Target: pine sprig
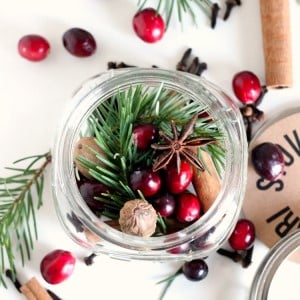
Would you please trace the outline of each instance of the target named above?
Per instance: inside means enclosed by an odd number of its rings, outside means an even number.
[[[211,24],[211,27],[214,28],[216,24],[217,16],[218,18],[219,7],[217,3],[214,3],[210,0],[158,0],[158,3],[156,9],[158,12],[166,16],[166,27],[168,28],[171,19],[173,15],[177,13],[177,17],[180,23],[183,23],[183,15],[188,15],[191,17],[194,24],[197,25],[196,18],[195,10],[198,8],[202,10],[209,19]],[[147,4],[149,0],[139,0],[138,2],[139,10],[143,9]]]
[[[25,168],[10,167],[6,168],[14,173],[10,176],[0,178],[0,257],[1,261],[0,278],[2,285],[6,286],[3,275],[6,269],[12,270],[15,276],[15,253],[18,252],[23,265],[26,258],[30,260],[30,255],[34,245],[34,240],[38,239],[38,234],[36,220],[36,209],[40,208],[42,204],[42,196],[44,184],[44,172],[51,159],[50,152],[44,154],[27,157],[14,162],[14,164],[18,164],[30,161]],[[36,167],[36,164],[42,162],[39,167]]]
[[[93,162],[83,157],[75,157],[84,167],[88,169],[91,176],[105,185],[112,191],[112,194],[103,194],[96,198],[102,202],[107,209],[102,215],[110,215],[115,214],[115,219],[118,218],[118,212],[124,203],[129,200],[140,197],[140,195],[132,190],[129,185],[129,176],[135,170],[137,166],[145,168],[152,167],[155,153],[152,149],[142,151],[138,151],[133,140],[133,136],[132,131],[135,126],[144,123],[150,123],[155,125],[168,135],[172,136],[171,121],[172,119],[178,127],[179,131],[196,113],[200,114],[205,112],[206,107],[201,107],[196,101],[189,101],[189,97],[164,87],[162,83],[159,87],[155,88],[146,87],[142,85],[131,86],[128,90],[120,91],[104,102],[100,104],[88,119],[89,132],[93,132],[96,142],[106,155],[104,156],[91,149],[102,164]],[[195,127],[194,136],[214,137],[218,142],[203,148],[203,150],[208,152],[213,157],[217,170],[221,171],[224,158],[224,149],[220,146],[222,145],[223,135],[216,123],[211,119],[204,117],[198,119]]]

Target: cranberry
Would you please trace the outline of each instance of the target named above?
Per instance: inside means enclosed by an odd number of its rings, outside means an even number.
[[[176,213],[176,217],[179,222],[190,222],[194,221],[200,217],[201,209],[200,203],[197,197],[193,194],[189,192],[187,192],[180,194],[177,198]]]
[[[158,173],[151,171],[153,170],[147,169],[143,169],[145,170],[137,170],[133,172],[130,176],[130,184],[131,188],[135,191],[140,190],[145,197],[153,196],[154,195],[160,190],[161,186],[161,179]]]
[[[157,129],[154,125],[150,124],[138,124],[133,130],[133,138],[134,142],[139,150],[145,150],[149,148],[152,142],[156,139],[157,135]]]
[[[180,171],[178,172],[176,164],[169,164],[166,168],[166,184],[170,192],[174,194],[178,194],[186,190],[187,186],[188,187],[192,180],[193,172],[191,165],[186,161],[182,160],[181,163],[180,167]]]
[[[182,267],[182,271],[186,278],[192,281],[199,281],[203,279],[207,276],[208,272],[208,267],[206,263],[203,259],[194,259],[196,260],[189,261],[184,263]]]
[[[250,220],[244,219],[239,219],[237,223],[233,232],[230,237],[228,241],[231,247],[235,250],[244,250],[250,247],[251,247],[254,242],[255,238],[255,229],[254,225]]]
[[[67,51],[73,55],[79,57],[85,57],[90,56],[95,52],[96,48],[96,42],[92,34],[85,30],[80,28],[71,28],[64,33],[63,38],[63,44]]]
[[[251,155],[253,166],[255,170],[259,175],[268,180],[273,181],[277,180],[284,172],[284,157],[282,152],[280,148],[275,144],[269,142],[265,142],[260,144],[253,148]]]
[[[237,73],[234,77],[232,82],[233,90],[236,96],[242,103],[247,104],[256,102],[259,98],[262,92],[262,90],[260,82],[257,76],[253,73],[249,71],[244,71]]]
[[[91,210],[95,212],[95,211],[99,211],[103,209],[103,203],[95,199],[95,197],[100,196],[102,192],[103,193],[109,193],[109,191],[108,187],[101,183],[96,181],[85,181],[79,183],[79,191],[82,197],[85,201]]]
[[[73,256],[71,252],[65,250],[57,249],[45,255],[40,264],[40,270],[43,277],[48,283],[53,284],[57,284],[62,282],[71,276],[72,272],[73,273],[76,261],[75,257]]]
[[[190,243],[188,242],[186,243],[184,243],[178,246],[172,248],[168,250],[169,253],[174,254],[180,254],[189,252],[191,250]]]
[[[163,37],[165,30],[165,23],[163,19],[159,13],[155,10],[151,8],[146,8],[136,13],[134,17],[133,18],[133,26],[134,30],[138,37],[144,41],[144,42],[153,43],[158,41]]]
[[[50,49],[50,46],[47,40],[43,37],[39,35],[31,34],[30,35],[26,35],[21,38],[18,43],[18,51],[21,56],[26,59],[32,61],[40,61],[46,58],[49,53]]]
[[[175,200],[174,196],[168,193],[166,193],[164,194],[159,196],[152,199],[151,202],[151,203],[156,211],[163,217],[167,217],[171,215],[172,215],[175,210]]]

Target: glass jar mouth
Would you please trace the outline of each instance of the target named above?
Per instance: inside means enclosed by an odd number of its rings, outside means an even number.
[[[300,229],[297,229],[279,240],[271,249],[261,262],[257,270],[251,287],[249,300],[263,300],[268,299],[268,296],[270,289],[271,284],[276,272],[280,266],[300,245]]]
[[[155,250],[159,250],[169,247],[173,247],[196,238],[210,229],[212,224],[216,225],[223,217],[224,212],[218,207],[233,205],[232,210],[236,221],[241,209],[242,201],[228,201],[228,199],[242,197],[245,188],[242,183],[246,176],[247,154],[247,144],[239,110],[234,106],[229,97],[222,93],[222,97],[226,98],[227,103],[221,103],[210,90],[218,90],[214,85],[202,78],[182,72],[172,72],[160,69],[147,69],[133,68],[126,70],[112,70],[100,76],[101,80],[96,77],[94,81],[88,83],[88,88],[84,85],[74,96],[71,110],[64,121],[55,144],[54,159],[54,193],[57,202],[60,197],[56,189],[58,185],[72,208],[76,210],[83,224],[90,230],[100,237],[108,241],[129,249],[141,250],[147,247]],[[88,207],[84,202],[77,188],[73,165],[73,148],[83,126],[91,112],[103,101],[108,98],[117,90],[126,89],[129,85],[146,82],[151,85],[157,85],[162,83],[170,88],[179,90],[174,82],[181,82],[181,92],[186,94],[193,99],[197,99],[200,94],[209,100],[207,106],[213,117],[217,119],[221,118],[220,126],[225,136],[224,141],[226,149],[225,162],[225,168],[221,190],[212,207],[196,222],[177,232],[167,235],[144,238],[122,233],[101,221]],[[233,180],[241,188],[237,194],[228,188]],[[234,135],[233,127],[237,127],[239,136]],[[230,229],[223,238],[223,242],[229,237]],[[234,222],[227,225],[233,229]],[[236,156],[240,157],[239,161],[234,160]],[[99,100],[100,95],[102,100]]]

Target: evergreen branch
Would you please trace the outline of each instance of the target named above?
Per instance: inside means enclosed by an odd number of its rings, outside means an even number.
[[[34,246],[34,240],[38,238],[35,209],[39,209],[42,204],[42,197],[44,178],[44,172],[51,160],[51,156],[49,152],[44,154],[26,157],[14,162],[14,164],[18,164],[22,162],[29,161],[28,165],[24,168],[9,167],[7,169],[15,173],[11,176],[0,178],[0,257],[1,263],[0,278],[0,282],[4,286],[6,286],[3,275],[6,269],[11,269],[15,277],[15,250],[17,250],[23,265],[26,258],[30,260],[31,251]],[[34,168],[35,165],[42,160],[45,160],[40,167]],[[37,198],[37,203],[35,204],[33,191]],[[14,246],[15,240],[17,243],[15,248]]]
[[[213,158],[217,170],[221,174],[225,151],[222,147],[223,141],[223,134],[217,122],[206,116],[207,106],[195,101],[191,101],[188,95],[177,93],[172,88],[167,88],[162,84],[155,88],[141,85],[131,86],[126,90],[121,90],[98,106],[88,119],[89,132],[93,132],[97,144],[105,154],[99,153],[91,148],[89,148],[101,163],[93,162],[82,156],[75,158],[88,170],[90,175],[96,180],[107,186],[109,190],[113,191],[112,194],[103,194],[95,199],[103,203],[104,210],[101,214],[107,216],[113,216],[116,220],[119,211],[125,202],[133,199],[142,198],[138,191],[134,191],[130,188],[129,179],[133,171],[140,167],[144,168],[152,167],[156,152],[151,148],[147,150],[139,151],[133,140],[133,130],[135,126],[144,123],[153,124],[167,135],[172,136],[171,120],[175,121],[178,131],[196,114],[205,116],[198,119],[195,125],[193,136],[214,137],[217,142],[204,147],[203,150],[208,152]],[[158,217],[158,225],[161,232],[166,232],[166,225],[163,218]],[[200,96],[204,98],[210,96],[204,91]]]

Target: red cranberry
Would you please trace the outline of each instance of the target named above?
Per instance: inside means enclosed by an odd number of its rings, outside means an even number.
[[[151,203],[156,211],[163,217],[167,217],[171,215],[172,215],[175,210],[175,200],[174,196],[168,193],[166,193],[164,194],[159,196],[152,199],[151,202]]]
[[[150,124],[138,124],[133,130],[133,138],[134,142],[139,150],[144,150],[148,149],[157,136],[157,129],[154,125]]]
[[[42,260],[40,264],[40,270],[43,277],[48,283],[53,284],[57,284],[62,282],[71,276],[74,270],[76,260],[72,253],[68,251],[57,249],[47,254]]]
[[[40,61],[46,58],[49,53],[50,49],[50,46],[47,40],[43,37],[39,35],[31,34],[30,35],[26,35],[21,38],[18,43],[18,51],[21,56],[26,59],[32,61]]]
[[[177,164],[169,164],[166,168],[166,184],[167,186],[169,191],[174,194],[178,194],[186,190],[187,186],[188,187],[192,180],[193,172],[191,165],[186,161],[182,160],[181,163],[180,167],[180,171],[178,172],[176,165]]]
[[[244,250],[250,247],[251,247],[254,242],[255,238],[255,229],[254,225],[250,220],[244,219],[239,219],[237,223],[233,232],[230,237],[228,241],[231,247],[235,250]]]
[[[146,170],[137,170],[133,172],[130,176],[130,184],[131,188],[135,191],[140,190],[145,197],[153,196],[154,195],[160,190],[161,186],[161,179],[157,172],[153,172],[153,171],[149,169],[144,169]]]
[[[257,101],[262,92],[262,90],[260,82],[257,76],[253,73],[249,71],[243,71],[238,73],[234,76],[232,83],[233,89],[233,90],[237,98],[244,104],[253,103]]]
[[[200,217],[201,209],[200,203],[197,197],[193,194],[189,192],[187,192],[180,194],[177,198],[176,213],[176,217],[179,222],[191,222],[196,220]]]
[[[277,180],[284,172],[284,166],[285,166],[283,153],[279,147],[275,144],[269,142],[265,142],[260,144],[253,148],[251,155],[252,163],[255,170],[260,176],[268,180],[273,181]]]
[[[95,197],[100,196],[102,192],[103,193],[109,193],[109,191],[108,187],[101,183],[96,181],[85,181],[79,183],[79,191],[82,197],[85,201],[91,210],[95,212],[100,211],[103,209],[103,204],[102,202],[95,199]]]
[[[142,10],[135,14],[133,18],[133,26],[134,30],[138,37],[144,41],[144,42],[153,43],[158,41],[163,37],[165,30],[165,23],[163,19],[159,13],[155,10],[151,8],[147,8]]]
[[[189,261],[184,263],[182,267],[182,271],[186,278],[192,281],[199,281],[203,279],[207,276],[208,272],[208,267],[206,263],[203,259],[194,259],[196,260]]]
[[[172,254],[180,254],[189,252],[191,250],[190,243],[188,242],[186,243],[184,243],[180,245],[170,249],[166,252],[168,252]]]
[[[73,55],[79,57],[84,57],[91,56],[96,50],[96,42],[92,34],[85,30],[80,28],[71,28],[64,33],[63,38],[63,44],[67,51]]]

